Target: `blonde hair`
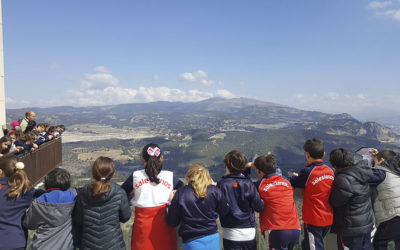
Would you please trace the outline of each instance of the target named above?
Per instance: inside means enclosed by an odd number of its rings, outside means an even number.
[[[8,179],[8,197],[12,198],[17,197],[18,197],[23,193],[27,193],[30,189],[30,182],[24,170],[21,169],[17,169],[16,166],[17,160],[14,158],[2,158],[0,161],[0,168]]]
[[[198,165],[195,165],[191,168],[190,168],[186,175],[186,178],[189,184],[193,187],[195,194],[201,198],[206,198],[206,190],[208,186],[213,184],[214,182],[211,177],[208,170],[207,169],[203,167]]]

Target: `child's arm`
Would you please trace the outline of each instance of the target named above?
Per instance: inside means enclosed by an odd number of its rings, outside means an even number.
[[[257,212],[261,212],[264,208],[264,202],[261,198],[259,194],[258,190],[255,185],[250,185],[250,191],[252,195],[250,198],[251,200],[251,207]]]
[[[128,198],[125,194],[124,190],[121,190],[122,195],[121,197],[121,201],[119,211],[119,218],[120,222],[124,223],[128,221],[130,219],[131,215],[131,210],[130,205],[128,199]]]
[[[75,248],[79,248],[81,239],[82,231],[83,211],[83,207],[81,201],[81,197],[79,194],[79,190],[77,190],[78,194],[76,197],[76,201],[74,210],[73,211],[72,221],[73,225],[73,236],[74,246]]]
[[[304,189],[310,173],[310,168],[302,168],[298,175],[294,174],[290,177],[290,181],[291,185],[295,188],[302,188]]]
[[[222,217],[226,216],[229,213],[230,209],[230,207],[227,201],[225,196],[219,188],[218,188],[216,193],[217,209],[216,209],[221,218]]]
[[[25,217],[23,221],[23,226],[27,229],[32,230],[36,230],[38,227],[40,223],[41,222],[37,219],[41,217],[40,216],[37,212],[35,208],[34,209],[33,204],[31,204],[29,208],[27,210],[25,214]]]
[[[348,181],[344,180],[338,179],[335,179],[330,196],[329,202],[330,200],[330,202],[333,207],[339,207],[344,206],[353,195],[352,191],[347,188],[351,188],[351,184],[349,183],[343,183]]]
[[[386,177],[386,173],[385,171],[380,169],[372,168],[372,173],[373,173],[371,177],[368,181],[369,185],[375,187],[377,186],[384,181]]]
[[[169,226],[173,227],[177,227],[180,224],[181,220],[181,213],[179,203],[179,190],[175,192],[169,197],[173,196],[172,200],[168,201],[171,203],[167,206],[166,220],[166,222]]]
[[[173,176],[173,189],[176,190],[185,185],[184,184],[179,178],[177,178],[174,174]]]
[[[128,197],[129,197],[131,193],[133,190],[133,174],[130,174],[130,175],[121,186],[122,189],[124,189]]]

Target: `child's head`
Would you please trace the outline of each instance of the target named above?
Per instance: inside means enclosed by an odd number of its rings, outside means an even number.
[[[115,170],[115,165],[112,159],[107,157],[98,157],[95,161],[92,167],[92,175],[95,180],[95,182],[90,185],[90,188],[94,197],[100,197],[105,194],[111,190],[111,185],[110,181],[113,176],[114,176]]]
[[[263,173],[263,175],[266,175],[276,173],[276,168],[277,166],[276,159],[275,155],[271,154],[267,154],[269,155],[265,155],[257,157],[254,162],[254,166],[255,166],[257,170]]]
[[[19,197],[21,193],[25,193],[29,191],[30,187],[30,182],[24,170],[23,171],[24,165],[22,162],[17,162],[16,158],[8,157],[0,158],[0,177],[4,177],[8,178],[8,197],[12,198],[15,197]]]
[[[47,131],[48,134],[50,135],[54,135],[55,131],[56,131],[54,126],[50,126]]]
[[[239,174],[243,172],[246,168],[246,164],[248,163],[248,160],[244,154],[235,150],[232,151],[225,155],[224,160],[225,165],[230,174]]]
[[[162,168],[162,164],[163,158],[162,152],[160,148],[157,144],[151,143],[145,146],[142,150],[142,161],[145,165],[145,171],[148,176],[150,181],[159,184],[160,180],[157,176],[161,172]]]
[[[314,138],[312,139],[308,139],[305,143],[303,147],[303,148],[306,153],[306,159],[310,161],[323,159],[325,155],[324,146],[323,142],[319,139]]]
[[[48,129],[52,126],[48,123],[43,123],[45,133],[46,132],[48,132]]]
[[[9,152],[11,148],[12,140],[9,136],[4,136],[0,138],[0,143],[1,153],[4,154],[8,153]]]
[[[36,125],[36,126],[35,130],[39,132],[40,133],[44,132],[45,130],[44,124],[41,123],[41,124]]]
[[[345,168],[350,167],[354,165],[354,160],[350,153],[346,150],[342,148],[338,148],[331,151],[329,160],[333,168],[334,166],[335,170],[340,170]]]
[[[375,165],[378,165],[385,161],[389,160],[395,157],[396,155],[396,153],[394,151],[390,150],[381,150],[383,151],[379,151],[378,154],[374,157],[374,161]]]
[[[60,133],[61,135],[64,131],[65,133],[65,129],[66,130],[64,125],[57,125],[56,127],[56,131]]]
[[[18,139],[17,138],[16,132],[11,132],[7,134],[9,135],[8,136],[11,138],[12,142],[14,142]]]
[[[44,182],[45,189],[52,189],[56,188],[65,191],[69,189],[71,184],[71,177],[70,173],[66,170],[61,168],[56,168],[53,170],[45,177]]]
[[[197,165],[195,165],[187,172],[186,177],[187,182],[192,186],[196,195],[200,197],[200,198],[204,198],[208,195],[206,195],[206,190],[208,186],[213,184],[214,182],[211,177],[208,170],[205,168],[201,166]]]
[[[26,142],[24,143],[30,144],[34,143],[36,141],[36,137],[34,133],[31,131],[26,133],[19,139],[23,139],[22,140]]]

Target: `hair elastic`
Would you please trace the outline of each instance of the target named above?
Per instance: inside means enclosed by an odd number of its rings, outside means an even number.
[[[24,163],[22,162],[17,162],[15,165],[16,169],[20,170],[24,169]]]
[[[157,147],[154,148],[150,147],[147,149],[147,154],[150,156],[154,156],[158,157],[161,153],[161,150]]]
[[[105,181],[107,179],[105,177],[101,177],[100,179],[101,181]]]

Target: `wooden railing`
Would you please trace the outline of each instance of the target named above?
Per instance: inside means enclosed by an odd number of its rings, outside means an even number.
[[[24,163],[25,167],[24,169],[27,174],[29,179],[33,185],[38,184],[45,175],[46,175],[52,170],[62,164],[62,141],[61,137],[45,143],[41,145],[38,149],[34,151],[21,154],[16,156],[18,160]]]

